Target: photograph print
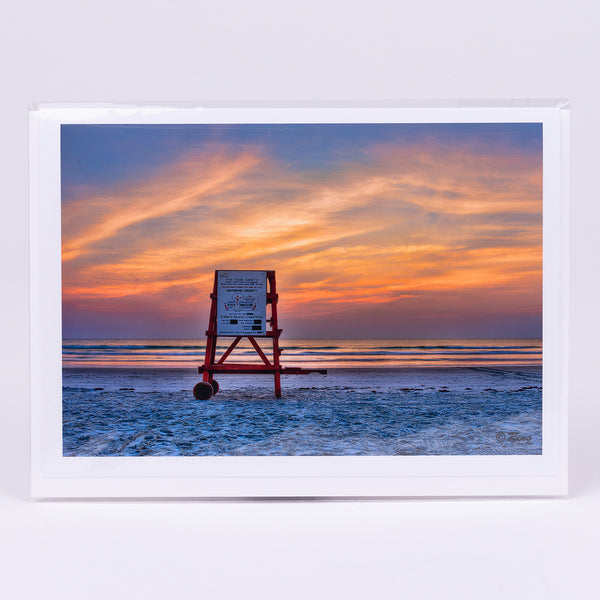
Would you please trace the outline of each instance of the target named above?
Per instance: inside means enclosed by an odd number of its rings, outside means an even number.
[[[542,324],[543,310],[542,231],[542,122],[480,123],[368,123],[62,124],[60,128],[62,263],[62,449],[64,457],[211,456],[297,456],[542,455]]]

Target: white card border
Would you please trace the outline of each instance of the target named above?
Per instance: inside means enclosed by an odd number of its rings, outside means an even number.
[[[569,104],[563,101],[535,102],[461,103],[390,106],[219,106],[40,104],[30,110],[30,232],[31,386],[31,495],[35,498],[191,498],[329,497],[536,496],[558,496],[567,494],[568,241],[568,170]],[[544,253],[543,454],[539,456],[289,457],[62,457],[62,404],[60,237],[60,125],[64,123],[202,123],[405,122],[543,122]]]

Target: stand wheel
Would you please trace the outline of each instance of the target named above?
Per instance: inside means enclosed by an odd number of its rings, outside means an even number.
[[[213,395],[217,394],[220,388],[218,382],[215,380],[211,380],[210,383],[211,386],[213,391]]]
[[[193,394],[196,399],[201,400],[206,400],[210,398],[213,394],[213,387],[210,383],[202,381],[195,385],[193,389]]]

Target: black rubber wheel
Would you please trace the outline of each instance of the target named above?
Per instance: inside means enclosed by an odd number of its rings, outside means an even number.
[[[202,381],[195,385],[193,389],[193,394],[196,399],[201,400],[206,400],[210,398],[213,394],[213,387],[210,383]]]
[[[217,394],[220,388],[218,382],[215,380],[211,380],[210,383],[212,387],[213,391],[213,395]]]

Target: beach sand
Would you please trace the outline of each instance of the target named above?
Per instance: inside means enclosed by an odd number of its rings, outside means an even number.
[[[283,398],[275,399],[272,375],[223,375],[218,378],[222,390],[206,402],[193,398],[192,387],[202,378],[192,369],[134,368],[67,368],[63,370],[63,451],[65,456],[194,456],[459,455],[542,454],[542,372],[540,366],[501,367],[389,368],[330,369],[327,375],[282,376]]]

